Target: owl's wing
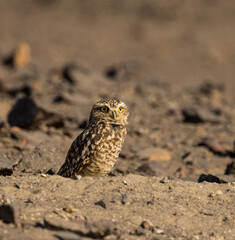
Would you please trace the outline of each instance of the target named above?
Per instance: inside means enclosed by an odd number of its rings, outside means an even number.
[[[98,125],[94,125],[86,129],[75,139],[70,148],[67,155],[65,162],[60,169],[58,173],[60,175],[64,177],[74,177],[76,173],[77,172],[91,161],[92,156],[98,144],[99,144],[104,133],[103,129],[105,128],[104,124],[100,124]]]

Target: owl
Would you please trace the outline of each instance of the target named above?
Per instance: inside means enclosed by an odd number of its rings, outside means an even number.
[[[65,162],[59,170],[58,174],[64,177],[73,178],[77,175],[86,176],[103,176],[110,172],[118,158],[122,146],[127,133],[126,128],[128,121],[129,112],[126,104],[121,101],[113,99],[105,99],[94,104],[91,111],[88,124],[84,131],[74,140],[68,152]]]

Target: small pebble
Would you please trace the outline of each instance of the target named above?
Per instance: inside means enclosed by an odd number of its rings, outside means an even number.
[[[106,205],[104,201],[102,200],[95,202],[95,205],[101,206],[102,208],[106,209]]]
[[[69,205],[63,209],[65,212],[70,213],[74,212],[74,207],[71,205]]]
[[[154,231],[154,227],[152,223],[150,221],[146,220],[144,220],[141,224],[140,226],[144,229],[151,230],[153,232]]]
[[[164,234],[164,230],[160,229],[159,228],[156,232],[159,234]]]
[[[127,185],[127,183],[124,179],[123,184],[126,185]]]
[[[169,178],[167,177],[165,177],[158,182],[163,183],[168,183],[169,182]]]

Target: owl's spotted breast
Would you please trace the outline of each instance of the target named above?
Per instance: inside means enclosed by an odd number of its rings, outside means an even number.
[[[126,126],[129,113],[125,104],[117,100],[103,100],[94,105],[91,113],[88,126],[73,142],[69,150],[65,161],[58,173],[60,175],[73,178],[75,175],[88,176],[101,176],[109,173],[117,160],[126,135]],[[105,112],[101,113],[104,109],[105,105]],[[119,111],[121,107],[123,110]]]

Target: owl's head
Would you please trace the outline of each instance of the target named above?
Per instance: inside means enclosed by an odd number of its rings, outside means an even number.
[[[89,124],[90,123],[96,122],[100,120],[113,124],[120,125],[125,125],[129,122],[128,121],[129,112],[127,107],[126,104],[121,101],[114,99],[103,99],[105,100],[101,100],[94,104],[90,114]]]

